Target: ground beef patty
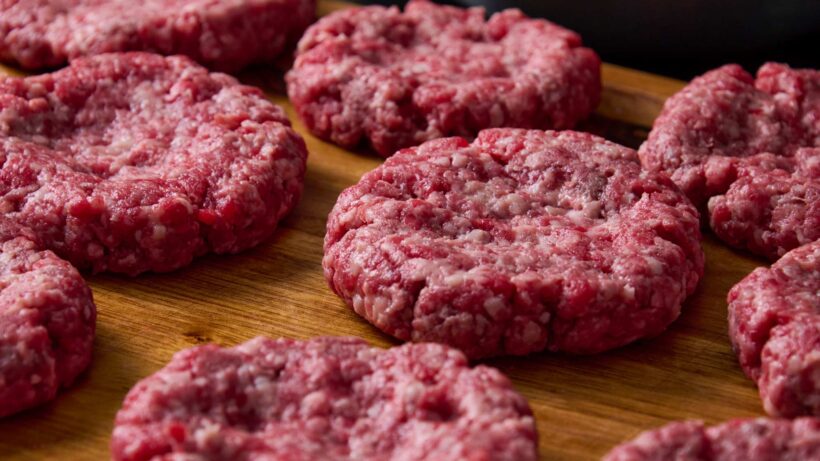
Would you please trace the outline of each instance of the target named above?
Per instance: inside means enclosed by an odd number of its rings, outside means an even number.
[[[71,385],[90,362],[95,331],[96,311],[89,288],[75,268],[49,251],[42,251],[34,241],[37,237],[0,215],[0,418],[54,399],[59,388]]]
[[[683,299],[695,289],[703,269],[698,212],[666,176],[642,171],[635,151],[586,133],[492,129],[482,131],[472,144],[461,138],[440,139],[401,151],[342,193],[328,219],[323,265],[329,285],[358,313],[386,332],[404,340],[444,342],[462,349],[470,357],[528,353],[545,349],[584,353],[599,352],[660,333],[679,315]]]
[[[59,66],[76,57],[121,51],[149,51],[164,54],[184,54],[212,68],[227,71],[237,70],[251,63],[269,61],[298,40],[305,28],[314,20],[316,0],[142,0],[138,2],[127,0],[12,0],[0,2],[0,60],[15,62],[28,69]]]
[[[741,365],[748,376],[757,382],[766,411],[772,415],[788,417],[807,414],[820,416],[820,240],[789,252],[769,268],[759,268],[733,287],[728,296],[729,310],[729,333]]]
[[[804,461],[820,459],[820,418],[804,417],[792,421],[762,418],[743,420],[739,419],[708,428],[698,421],[674,422],[655,430],[644,432],[633,440],[616,447],[602,461]]]
[[[648,138],[639,151],[644,166],[650,170],[667,172],[701,210],[708,208],[712,228],[721,239],[734,246],[744,248],[774,260],[791,249],[820,238],[820,105],[820,70],[793,70],[784,65],[769,63],[760,68],[756,80],[739,66],[727,65],[695,79],[685,88],[667,101]]]
[[[292,208],[301,192],[306,159],[305,143],[291,128],[282,110],[264,98],[260,90],[238,84],[231,76],[209,72],[185,57],[165,57],[143,53],[124,53],[78,59],[64,70],[30,78],[0,78],[0,211],[23,226],[31,228],[49,248],[79,267],[134,274],[149,270],[168,271],[188,264],[193,257],[207,252],[230,253],[252,247],[271,234],[280,218]]]
[[[111,446],[114,460],[206,459],[211,461],[276,460],[453,460],[536,460],[537,438],[534,420],[526,400],[514,391],[509,380],[492,367],[480,366],[470,369],[464,356],[457,351],[437,344],[406,345],[386,350],[370,347],[363,340],[351,338],[321,338],[304,341],[258,338],[227,350],[210,344],[178,352],[168,366],[134,386],[117,416]]]
[[[597,106],[600,95],[600,60],[592,50],[582,47],[578,34],[541,19],[529,19],[517,10],[506,10],[485,21],[483,10],[440,6],[423,0],[411,0],[403,13],[399,9],[375,6],[349,9],[329,15],[310,28],[300,42],[294,68],[287,76],[289,97],[308,128],[319,136],[348,148],[367,143],[383,156],[390,156],[398,149],[443,136],[455,135],[473,137],[480,129],[503,126],[564,129],[570,128]]]
[[[735,247],[745,247],[753,252],[775,260],[793,248],[820,239],[820,148],[800,148],[793,157],[780,157],[769,154],[763,154],[745,159],[744,164],[737,169],[737,178],[723,195],[714,196],[708,203],[711,228],[722,240]]]

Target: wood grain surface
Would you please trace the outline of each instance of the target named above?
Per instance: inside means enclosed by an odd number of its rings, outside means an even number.
[[[341,190],[357,182],[360,176],[381,163],[376,157],[346,151],[312,137],[298,120],[283,93],[281,80],[256,73],[242,77],[245,82],[264,85],[271,99],[285,107],[297,130],[305,136],[310,153],[303,200],[270,240],[252,250],[233,256],[211,256],[198,259],[190,267],[168,274],[151,274],[130,278],[108,274],[88,276],[99,311],[94,359],[89,371],[53,403],[0,421],[0,460],[108,460],[108,442],[115,414],[127,392],[137,381],[162,367],[177,350],[206,342],[231,346],[261,334],[275,337],[308,338],[320,335],[354,335],[380,346],[398,344],[350,311],[327,287],[320,270],[326,217]],[[723,247],[708,234],[703,243],[707,258],[706,273],[696,294],[686,304],[682,316],[662,336],[599,355],[582,357],[548,353],[483,361],[504,371],[529,401],[536,415],[542,460],[596,460],[616,444],[645,430],[675,419],[698,418],[710,423],[763,414],[755,387],[740,371],[727,338],[725,295],[731,286],[762,262]],[[605,64],[603,101],[596,115],[579,128],[637,148],[665,98],[682,87],[682,82]],[[320,2],[321,13],[344,6],[337,2]],[[0,67],[0,72],[14,75],[13,69]]]

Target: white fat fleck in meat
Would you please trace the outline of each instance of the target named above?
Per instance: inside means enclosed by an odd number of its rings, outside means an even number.
[[[523,199],[521,195],[514,193],[512,193],[495,200],[493,207],[493,212],[500,217],[507,217],[520,215],[526,212],[530,205]]]
[[[436,273],[444,269],[443,265],[447,263],[443,261],[430,260],[419,258],[414,258],[409,260],[408,260],[402,268],[406,278],[410,281],[419,281],[424,280]]]
[[[166,234],[166,226],[159,224],[158,224],[153,227],[153,231],[152,236],[155,240],[161,240],[165,238]]]
[[[635,294],[635,288],[629,284],[625,284],[622,288],[622,295],[625,300],[634,300]]]
[[[490,241],[492,237],[490,233],[481,229],[473,229],[466,234],[465,234],[464,238],[471,241],[479,243],[486,243]]]
[[[469,156],[463,154],[457,151],[452,157],[452,166],[459,168],[462,168],[468,165],[469,160]]]
[[[323,391],[314,391],[304,397],[301,402],[300,414],[304,417],[306,416],[319,415],[326,413],[330,410],[331,404],[327,394]]]
[[[491,318],[496,318],[499,312],[505,309],[506,303],[504,299],[500,297],[492,297],[485,300],[483,306],[485,310]]]
[[[441,166],[448,166],[451,164],[451,160],[447,157],[442,156],[433,159],[433,164],[434,164]]]
[[[650,269],[651,274],[655,275],[659,275],[663,273],[664,269],[664,264],[656,258],[649,256],[644,256],[644,259],[648,268]]]

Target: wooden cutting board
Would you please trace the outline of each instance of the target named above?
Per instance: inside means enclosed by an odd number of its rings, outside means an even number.
[[[210,256],[196,260],[190,267],[168,274],[150,274],[132,278],[108,274],[88,276],[99,311],[94,359],[89,371],[53,403],[0,421],[0,460],[108,460],[108,442],[115,414],[127,392],[137,381],[164,366],[176,350],[211,341],[229,347],[261,334],[273,337],[308,338],[320,335],[354,335],[380,346],[399,344],[351,312],[327,287],[320,268],[326,217],[340,192],[382,162],[380,158],[346,151],[312,137],[298,120],[279,83],[265,86],[272,100],[285,107],[297,130],[306,138],[310,154],[303,200],[270,240],[251,250],[235,256]],[[730,287],[762,262],[723,247],[709,234],[703,243],[707,258],[706,273],[697,292],[686,304],[682,316],[660,337],[594,356],[573,356],[547,353],[483,361],[504,371],[529,400],[537,419],[542,460],[597,460],[616,444],[642,431],[677,419],[698,418],[714,424],[730,418],[764,415],[754,385],[742,373],[728,344],[725,296]],[[682,82],[610,65],[603,65],[604,99],[595,116],[580,128],[637,148],[665,99],[683,86]],[[344,6],[339,2],[319,1],[321,13]],[[242,77],[249,84],[271,81],[256,75]],[[14,74],[13,69],[0,67],[0,72]]]

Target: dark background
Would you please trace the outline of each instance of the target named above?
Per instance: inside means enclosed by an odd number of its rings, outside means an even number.
[[[580,33],[586,45],[596,50],[604,61],[683,79],[688,79],[726,63],[737,62],[753,72],[765,61],[784,62],[794,67],[820,68],[820,0],[565,0],[440,0],[437,2],[468,6],[484,6],[490,13],[508,7],[517,7],[534,17],[543,17]],[[395,0],[359,0],[359,3],[373,3],[403,5],[407,1]]]

